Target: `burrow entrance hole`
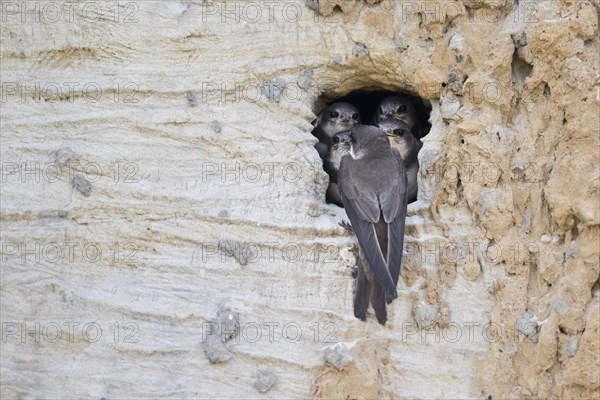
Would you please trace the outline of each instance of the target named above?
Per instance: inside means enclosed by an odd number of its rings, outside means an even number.
[[[317,101],[317,106],[314,113],[317,115],[334,103],[343,102],[352,104],[359,110],[363,125],[373,125],[373,117],[382,101],[387,98],[393,96],[402,96],[410,100],[415,109],[417,119],[420,125],[420,135],[419,140],[426,136],[430,132],[431,126],[429,121],[431,110],[431,104],[427,101],[419,97],[406,92],[385,90],[364,90],[360,89],[351,92],[344,96],[335,98],[326,94],[322,95]],[[323,160],[324,169],[330,176],[330,182],[336,180],[326,168],[325,160]],[[337,204],[343,206],[326,195],[326,202]],[[312,131],[318,139],[319,136],[315,133],[316,129]]]

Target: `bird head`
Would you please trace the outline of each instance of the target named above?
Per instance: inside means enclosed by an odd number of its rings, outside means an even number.
[[[388,140],[384,131],[374,126],[362,125],[358,125],[352,129],[350,136],[350,153],[354,159],[360,159],[366,156],[375,155],[379,153],[385,153],[390,151],[390,145]]]
[[[379,122],[378,127],[392,140],[400,140],[408,137],[408,135],[412,135],[410,127],[403,121],[395,119],[385,119]]]
[[[378,109],[378,115],[379,119],[395,119],[404,121],[408,124],[415,119],[415,110],[410,100],[403,96],[394,96],[386,98],[382,101]]]
[[[326,125],[331,126],[334,133],[351,129],[361,122],[360,113],[358,109],[351,104],[342,102],[337,103],[332,103],[325,112],[324,118]]]

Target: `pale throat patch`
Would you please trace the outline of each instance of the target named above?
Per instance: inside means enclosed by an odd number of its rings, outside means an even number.
[[[413,122],[412,119],[407,113],[401,113],[403,114],[398,114],[397,118],[398,120],[403,122],[410,128],[412,128],[414,124],[414,120]]]
[[[340,121],[336,121],[335,126],[335,128],[339,130],[339,131],[348,130],[354,127],[355,124],[352,120],[346,123]]]
[[[351,146],[350,151],[350,153],[353,159],[360,159],[364,157],[365,153],[363,150],[359,150],[358,152],[354,152],[354,146]]]
[[[340,164],[343,157],[344,156],[349,153],[349,152],[348,148],[343,147],[343,145],[338,145],[341,147],[339,147],[334,151],[332,153],[330,160],[333,165],[336,169],[339,169]]]
[[[390,141],[392,146],[392,147],[397,149],[400,153],[403,158],[405,158],[409,155],[411,150],[410,146],[408,146],[407,140],[398,138],[394,138]]]
[[[347,130],[349,130],[355,126],[355,123],[351,121],[347,123],[343,123],[339,121],[332,122],[328,121],[322,126],[323,131],[325,132],[327,136],[332,137],[338,133]]]

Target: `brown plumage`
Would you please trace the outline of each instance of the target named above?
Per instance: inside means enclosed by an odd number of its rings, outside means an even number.
[[[406,171],[401,157],[397,150],[392,149],[385,133],[377,127],[358,125],[352,129],[350,136],[351,154],[342,158],[338,175],[338,186],[343,204],[359,243],[361,262],[359,268],[354,306],[354,314],[359,319],[366,320],[366,312],[370,301],[375,311],[378,320],[383,326],[387,319],[386,303],[390,303],[397,297],[396,288],[401,266],[407,203],[407,184]]]

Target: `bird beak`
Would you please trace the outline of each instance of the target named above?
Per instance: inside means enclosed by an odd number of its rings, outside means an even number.
[[[341,145],[349,145],[350,143],[350,139],[349,134],[341,134],[339,135],[338,136],[339,140],[338,144]]]

